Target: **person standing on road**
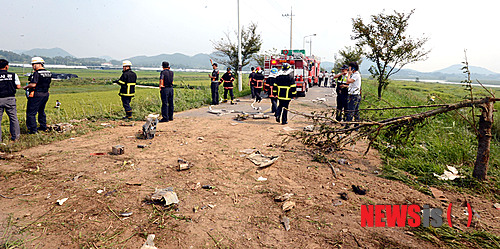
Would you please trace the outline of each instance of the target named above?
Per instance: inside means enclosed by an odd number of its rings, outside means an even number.
[[[323,79],[324,76],[322,71],[319,71],[318,78],[319,79],[318,83],[318,87],[321,87]]]
[[[291,99],[295,97],[297,93],[296,88],[293,71],[289,63],[284,63],[282,66],[282,71],[278,75],[274,84],[274,88],[273,90],[279,101],[279,105],[275,114],[276,120],[279,124],[280,120],[283,125],[287,124],[287,114],[289,106]]]
[[[324,87],[328,87],[328,81],[330,76],[328,72],[328,71],[325,70],[324,73]]]
[[[348,122],[352,121],[354,116],[355,121],[359,121],[359,106],[361,99],[361,76],[359,72],[359,65],[355,62],[350,62],[347,74],[348,75],[347,80],[347,84],[349,84],[348,89],[348,100],[346,120]],[[346,128],[350,128],[348,124],[346,124]],[[354,124],[356,128],[359,124]]]
[[[223,103],[227,103],[227,96],[228,92],[230,93],[231,101],[231,105],[232,105],[236,104],[232,101],[234,100],[233,87],[234,77],[231,71],[231,67],[230,69],[228,66],[227,71],[221,78],[220,81],[223,82],[224,92],[224,99]]]
[[[163,61],[162,64],[163,71],[160,74],[160,79],[159,84],[161,101],[162,101],[161,111],[162,119],[158,122],[167,122],[173,120],[174,104],[174,100],[173,79],[174,75],[173,71],[170,71],[170,67],[169,62]]]
[[[270,74],[266,80],[264,85],[264,89],[271,101],[271,113],[275,113],[277,109],[277,95],[274,95],[273,91],[274,87],[274,83],[276,82],[276,78],[278,73],[278,69],[276,68],[272,68]]]
[[[4,110],[7,114],[9,118],[10,124],[10,128],[11,140],[14,141],[18,140],[20,136],[20,131],[19,122],[17,117],[16,100],[15,96],[16,92],[16,89],[20,89],[21,87],[19,78],[17,74],[8,72],[9,66],[8,61],[4,59],[0,59],[0,143],[2,140],[2,135],[1,122]]]
[[[347,75],[348,67],[347,65],[343,65],[340,69],[342,69],[340,73],[335,75],[334,78],[337,79],[337,85],[336,89],[337,97],[337,101],[336,120],[340,122],[340,121],[345,120],[345,111],[347,110],[348,98],[348,92]]]
[[[258,66],[254,75],[254,84],[253,89],[254,87],[254,92],[256,100],[255,101],[259,103],[260,103],[262,99],[260,95],[261,91],[263,87],[264,75],[262,69],[259,67]]]
[[[49,96],[49,91],[51,80],[52,73],[44,68],[44,62],[43,58],[39,57],[33,57],[31,61],[32,67],[34,71],[32,75],[29,78],[29,84],[22,88],[27,91],[27,97],[26,122],[29,134],[34,134],[38,132],[38,130],[45,131],[47,130],[47,127],[45,109],[46,103],[48,102]],[[38,120],[39,126],[37,129],[37,121],[36,116],[38,113]]]
[[[122,103],[125,110],[126,116],[123,117],[123,119],[128,119],[128,120],[132,118],[132,109],[130,105],[131,101],[135,94],[135,88],[137,76],[131,69],[132,64],[129,60],[125,60],[122,64],[123,69],[122,74],[119,80],[113,81],[121,86],[119,94],[121,97]]]
[[[213,70],[210,76],[210,73],[209,76],[211,79],[211,90],[212,100],[211,104],[214,105],[218,105],[219,103],[219,84],[220,86],[219,79],[219,70],[216,68],[218,67],[217,63],[214,63],[212,64]]]
[[[255,68],[253,67],[251,67],[251,73],[249,75],[249,85],[251,89],[251,98],[254,99],[255,97],[254,86],[254,82]]]

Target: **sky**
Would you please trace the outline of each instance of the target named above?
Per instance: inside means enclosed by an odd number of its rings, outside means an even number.
[[[43,0],[0,0],[2,8],[2,25],[0,29],[0,50],[28,50],[34,48],[62,48],[77,57],[90,57],[109,56],[119,60],[135,56],[180,53],[191,55],[214,52],[212,42],[221,39],[227,32],[236,40],[237,20],[237,0]],[[500,74],[500,33],[496,28],[500,22],[500,17],[494,1],[477,0],[473,1],[427,0],[414,1],[370,0],[344,1],[330,0],[240,0],[240,24],[244,26],[255,22],[263,40],[262,51],[273,49],[290,49],[290,18],[282,15],[293,12],[292,49],[301,49],[305,47],[307,55],[311,45],[313,54],[325,61],[334,61],[334,54],[346,46],[352,46],[356,43],[352,39],[352,18],[360,17],[367,22],[372,14],[386,13],[415,11],[409,21],[408,35],[412,37],[429,37],[424,48],[432,50],[427,60],[408,65],[404,68],[428,72],[438,70],[463,61],[466,48],[469,65],[484,67]],[[303,38],[313,34],[317,36]]]

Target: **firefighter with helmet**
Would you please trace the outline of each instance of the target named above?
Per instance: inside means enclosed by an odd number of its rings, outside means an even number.
[[[113,81],[121,86],[119,93],[126,115],[122,118],[128,120],[132,118],[132,109],[130,105],[131,101],[134,96],[135,92],[135,88],[137,76],[131,69],[132,64],[130,60],[126,60],[122,62],[123,69],[121,77],[117,80]]]
[[[283,125],[288,123],[287,120],[287,114],[289,106],[290,101],[295,98],[297,93],[296,88],[293,71],[289,63],[285,63],[282,65],[282,69],[279,73],[274,84],[273,92],[277,96],[279,103],[277,110],[275,114],[276,120],[279,124],[280,120]]]
[[[347,110],[348,98],[348,91],[347,76],[348,66],[344,65],[340,68],[341,72],[340,73],[335,75],[334,78],[337,79],[337,85],[336,89],[337,97],[337,101],[336,120],[339,121],[345,120],[346,110]]]
[[[26,120],[26,124],[28,129],[28,134],[34,134],[38,132],[38,130],[45,131],[47,130],[46,118],[45,109],[46,104],[49,98],[49,90],[51,81],[52,73],[44,68],[45,61],[40,57],[33,57],[31,61],[32,67],[34,71],[32,75],[28,78],[29,82],[23,89],[26,90],[27,98]],[[38,117],[39,127],[37,127],[37,120],[36,116],[38,113]]]
[[[229,92],[231,99],[231,105],[232,105],[236,104],[233,102],[234,98],[233,88],[234,86],[233,84],[234,80],[235,80],[230,67],[228,67],[226,73],[221,77],[220,82],[223,82],[224,92],[224,99],[223,103],[227,103],[227,96],[228,92]]]
[[[264,84],[264,90],[268,95],[268,96],[271,101],[271,113],[275,113],[277,109],[277,95],[274,95],[273,91],[274,87],[274,84],[276,80],[276,78],[278,74],[278,69],[276,68],[272,68],[269,75]]]
[[[254,90],[254,92],[256,99],[255,101],[260,103],[262,99],[260,95],[261,91],[263,87],[264,77],[263,71],[260,67],[256,67],[256,72],[253,77],[254,81],[254,86],[253,84]]]

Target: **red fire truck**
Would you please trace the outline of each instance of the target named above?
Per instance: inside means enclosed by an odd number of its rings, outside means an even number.
[[[304,97],[309,88],[310,87],[315,84],[318,84],[318,76],[320,69],[320,61],[318,57],[312,56],[305,56],[305,50],[282,50],[281,55],[277,56],[266,56],[264,64],[264,72],[266,80],[272,68],[281,69],[282,63],[289,63],[294,70],[295,82],[297,86],[297,96]]]

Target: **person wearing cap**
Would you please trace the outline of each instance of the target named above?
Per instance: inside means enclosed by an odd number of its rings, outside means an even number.
[[[262,69],[259,67],[257,67],[256,71],[253,77],[254,82],[253,84],[254,94],[256,99],[255,101],[260,103],[262,99],[260,95],[261,91],[263,87],[264,75]]]
[[[219,72],[217,63],[214,63],[212,64],[213,70],[211,74],[209,74],[209,76],[211,80],[211,90],[212,100],[211,104],[214,105],[218,105],[219,103],[219,87],[220,83],[219,82]]]
[[[347,65],[349,66],[347,74],[348,94],[348,99],[347,110],[346,121],[350,122],[354,119],[355,121],[359,121],[359,106],[361,99],[361,76],[359,72],[359,65],[355,62],[351,62]],[[345,128],[350,128],[347,123]],[[359,126],[355,123],[355,127]]]
[[[2,119],[4,109],[7,114],[9,118],[10,126],[10,130],[11,140],[14,141],[18,140],[20,136],[20,131],[19,122],[17,117],[16,100],[15,96],[16,90],[21,88],[20,81],[18,75],[14,73],[8,72],[9,66],[9,62],[4,59],[0,59],[0,122]],[[2,135],[1,122],[0,123],[0,143],[2,140]]]
[[[159,122],[167,122],[173,120],[174,102],[173,79],[174,75],[173,71],[170,71],[170,67],[169,62],[164,61],[162,64],[163,71],[160,74],[160,80],[159,85],[160,91],[160,95],[162,103],[161,111],[162,117]]]
[[[234,85],[233,84],[234,80],[235,80],[230,68],[228,66],[226,73],[221,77],[220,82],[223,82],[224,92],[224,99],[223,103],[227,103],[227,96],[228,92],[229,92],[231,99],[231,105],[232,105],[236,104],[233,102],[234,98],[233,89]]]
[[[249,75],[249,84],[251,91],[251,98],[254,99],[255,97],[254,86],[254,82],[255,68],[253,67],[251,67],[251,73]]]
[[[334,75],[334,78],[337,79],[337,85],[336,89],[337,97],[337,103],[336,120],[340,122],[340,121],[345,120],[345,111],[347,110],[348,96],[348,92],[347,75],[348,67],[347,65],[343,65],[340,69],[342,71],[338,74]]]
[[[279,104],[277,110],[275,114],[276,120],[279,124],[281,120],[281,122],[283,125],[287,124],[287,114],[290,102],[292,98],[295,98],[297,93],[296,88],[293,71],[289,63],[284,63],[282,66],[282,71],[280,71],[276,78],[274,85],[273,92],[277,96]]]
[[[274,95],[273,91],[274,87],[274,83],[275,83],[278,72],[278,69],[276,68],[272,68],[268,77],[265,81],[264,86],[264,90],[268,95],[269,98],[271,102],[271,113],[275,113],[277,109],[277,95]]]
[[[52,73],[44,68],[44,62],[43,58],[39,57],[33,57],[31,61],[32,67],[34,71],[28,80],[29,80],[28,84],[22,88],[27,92],[26,124],[27,126],[29,134],[34,134],[38,132],[38,130],[45,131],[47,130],[47,127],[45,109],[46,103],[48,102],[49,96],[49,90],[51,81]],[[39,127],[37,127],[37,113],[38,115],[38,119]]]
[[[132,119],[132,109],[130,105],[131,101],[135,94],[135,88],[137,76],[131,69],[132,64],[129,60],[125,60],[122,64],[123,69],[121,77],[113,82],[121,86],[119,93],[120,98],[121,97],[122,104],[125,110],[126,116],[123,117],[123,119]]]

